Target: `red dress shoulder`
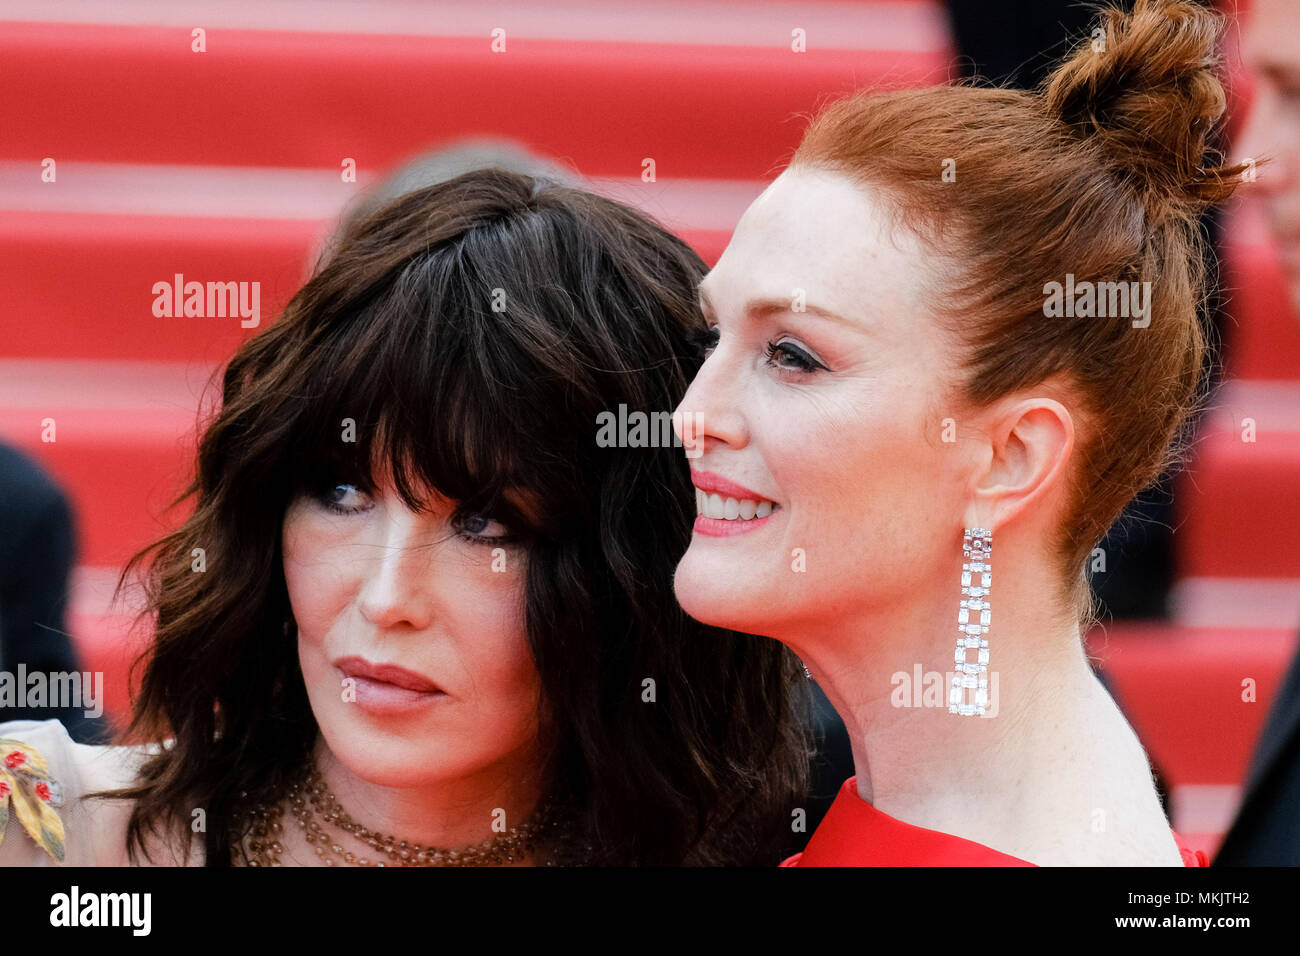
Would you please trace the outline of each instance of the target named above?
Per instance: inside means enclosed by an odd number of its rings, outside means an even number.
[[[782,862],[782,866],[1035,866],[1029,862],[957,836],[908,824],[881,812],[858,795],[854,776],[843,784],[834,801],[804,850]],[[1185,866],[1209,866],[1204,852],[1191,849],[1174,833]]]

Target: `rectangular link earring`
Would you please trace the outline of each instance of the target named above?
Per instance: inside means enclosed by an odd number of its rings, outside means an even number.
[[[984,715],[988,700],[987,668],[989,655],[987,635],[991,618],[988,596],[991,583],[991,530],[982,528],[966,528],[964,533],[963,548],[964,561],[961,576],[961,592],[963,596],[959,606],[958,623],[959,630],[954,658],[956,675],[949,696],[949,712],[963,716]],[[967,653],[973,649],[976,653],[976,661],[969,660]],[[978,618],[972,622],[972,612],[978,612]],[[978,573],[979,583],[973,581]]]

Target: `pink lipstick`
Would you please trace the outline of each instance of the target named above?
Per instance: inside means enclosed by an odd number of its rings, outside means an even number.
[[[447,694],[430,680],[417,673],[392,664],[375,664],[360,656],[347,656],[332,662],[343,678],[352,679],[356,704],[366,711],[378,715],[404,714],[447,698]]]
[[[692,481],[696,488],[697,516],[694,526],[695,532],[714,537],[732,536],[756,530],[768,522],[781,507],[775,501],[716,473],[692,469]]]

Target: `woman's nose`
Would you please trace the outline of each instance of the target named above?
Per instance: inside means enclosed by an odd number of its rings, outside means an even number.
[[[672,416],[675,431],[685,447],[688,458],[697,458],[721,444],[734,448],[744,447],[748,440],[746,420],[741,410],[739,372],[732,357],[718,348],[704,362]]]
[[[422,630],[431,624],[433,615],[436,536],[426,520],[402,507],[387,509],[381,533],[377,535],[367,560],[358,604],[363,617],[378,628],[406,627],[412,630]]]

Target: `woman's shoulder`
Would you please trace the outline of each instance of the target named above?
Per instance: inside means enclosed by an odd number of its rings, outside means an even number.
[[[86,794],[131,786],[152,747],[89,745],[73,741],[59,720],[0,722],[0,821],[0,865],[127,865],[126,830],[133,804],[128,800],[87,798]]]

